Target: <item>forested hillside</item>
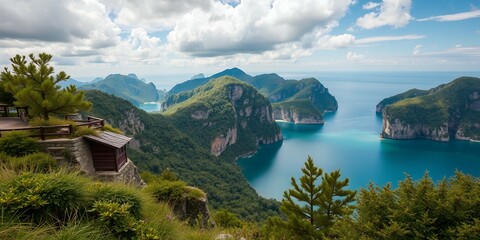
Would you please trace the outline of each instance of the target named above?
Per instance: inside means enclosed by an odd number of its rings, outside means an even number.
[[[120,98],[98,91],[86,91],[86,98],[94,104],[91,114],[105,119],[114,126],[120,128],[128,135],[133,136],[134,140],[130,143],[129,156],[142,171],[150,171],[154,173],[159,173],[168,168],[189,184],[200,188],[206,192],[211,206],[216,209],[224,208],[250,219],[264,219],[267,215],[278,214],[278,202],[266,200],[258,196],[255,190],[251,188],[238,167],[229,159],[217,157],[210,154],[210,149],[199,143],[186,134],[179,130],[160,114],[149,114],[137,108],[129,102]]]

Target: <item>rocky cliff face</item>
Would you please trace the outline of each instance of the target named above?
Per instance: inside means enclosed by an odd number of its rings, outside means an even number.
[[[234,123],[227,131],[215,137],[211,145],[211,153],[216,156],[221,155],[227,148],[229,146],[237,143],[239,136],[238,131],[244,131],[250,128],[250,125],[276,125],[274,120],[271,106],[266,102],[263,104],[251,104],[256,101],[255,98],[260,97],[259,93],[250,88],[246,87],[243,85],[232,85],[228,87],[228,97],[233,107],[234,117]],[[256,136],[256,145],[261,144],[269,144],[283,140],[283,138],[280,130],[266,135],[260,135]],[[201,115],[207,117],[203,120],[208,120],[208,114]],[[210,121],[207,126],[211,126],[213,125]]]
[[[173,213],[183,221],[187,221],[192,225],[199,221],[200,226],[205,228],[208,227],[215,226],[215,224],[211,218],[210,213],[208,207],[208,202],[207,197],[193,197],[186,195],[176,200],[173,204]],[[189,188],[194,189],[196,188],[190,187],[186,187]]]
[[[187,92],[183,92],[169,97],[169,107],[165,113],[179,129],[187,129],[185,133],[189,134],[210,149],[211,154],[219,156],[223,153],[231,146],[236,150],[232,150],[236,156],[246,154],[255,150],[258,144],[267,144],[283,140],[280,129],[274,120],[272,108],[269,101],[252,86],[231,77],[222,77],[217,79],[211,80],[208,84]]]
[[[449,133],[448,124],[446,123],[442,126],[437,128],[433,128],[425,125],[419,124],[412,125],[404,123],[398,119],[391,120],[384,115],[383,118],[383,130],[380,136],[384,138],[399,139],[410,139],[421,138],[433,140],[438,141],[449,141],[450,138]]]
[[[323,117],[319,114],[311,114],[304,116],[303,115],[299,113],[297,109],[289,109],[281,108],[281,107],[274,110],[274,118],[277,120],[281,120],[289,122],[292,122],[296,124],[324,124],[324,122]]]

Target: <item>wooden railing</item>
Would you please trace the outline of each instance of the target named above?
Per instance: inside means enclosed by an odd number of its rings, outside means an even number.
[[[45,126],[27,127],[7,129],[0,129],[0,137],[2,136],[2,132],[11,131],[31,131],[30,137],[38,137],[44,141],[47,137],[59,137],[70,136],[74,131],[74,126],[70,124],[65,125]],[[101,128],[105,125],[105,121],[102,119],[90,116],[88,116],[86,120],[73,120],[76,124],[76,126],[86,126],[90,128],[97,129]]]

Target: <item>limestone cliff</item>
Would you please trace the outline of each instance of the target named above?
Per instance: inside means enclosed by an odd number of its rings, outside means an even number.
[[[272,108],[268,100],[253,87],[232,77],[223,77],[212,80],[207,84],[188,92],[184,92],[177,95],[170,96],[169,101],[170,106],[165,113],[179,129],[183,129],[188,133],[210,148],[212,155],[219,156],[232,146],[232,151],[238,155],[242,155],[256,150],[258,144],[268,144],[283,140],[280,129],[274,120]]]
[[[380,136],[384,138],[399,139],[412,139],[421,138],[433,140],[438,141],[449,141],[450,137],[449,138],[448,124],[446,123],[439,127],[431,127],[426,125],[420,124],[409,124],[405,123],[398,119],[394,119],[392,122],[387,116],[383,116],[383,130]]]
[[[382,137],[396,139],[404,139],[423,138],[438,141],[448,141],[452,139],[476,141],[480,140],[480,79],[471,77],[461,77],[447,84],[444,84],[430,90],[423,95],[415,97],[409,97],[386,106],[383,110],[383,129],[381,135]],[[404,93],[403,96],[409,95]]]
[[[312,114],[307,114],[305,115],[300,113],[298,109],[290,109],[279,107],[274,109],[274,118],[277,120],[281,120],[289,122],[292,122],[296,124],[323,124],[324,122],[323,118],[321,114],[322,113]]]

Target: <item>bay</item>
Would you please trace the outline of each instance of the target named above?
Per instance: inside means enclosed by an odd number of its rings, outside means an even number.
[[[339,73],[332,72],[319,74],[297,73],[285,77],[297,79],[314,76],[324,84],[337,99],[339,107],[337,112],[326,114],[324,125],[297,125],[290,123],[278,123],[283,130],[284,142],[261,146],[255,155],[237,161],[249,183],[259,194],[267,198],[281,199],[284,191],[290,188],[290,177],[298,178],[301,174],[301,169],[308,155],[312,156],[317,166],[329,172],[340,168],[342,176],[350,179],[350,189],[365,187],[371,182],[381,186],[389,182],[396,186],[399,181],[405,179],[405,173],[419,180],[426,172],[435,180],[453,176],[456,170],[476,176],[480,176],[480,144],[466,141],[453,141],[446,143],[424,140],[396,140],[380,139],[379,134],[382,129],[382,118],[375,113],[375,105],[384,98],[400,93],[412,88],[429,89],[443,83],[447,83],[460,76],[480,76],[478,72],[467,73],[447,72],[369,72]]]

